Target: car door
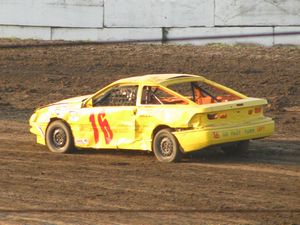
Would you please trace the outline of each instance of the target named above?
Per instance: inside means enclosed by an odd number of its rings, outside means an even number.
[[[136,101],[137,93],[137,85],[122,85],[113,87],[103,93],[99,93],[91,99],[92,103],[92,106],[84,107],[80,110],[81,132],[76,132],[79,134],[76,142],[77,146],[100,148],[128,148],[135,140]]]

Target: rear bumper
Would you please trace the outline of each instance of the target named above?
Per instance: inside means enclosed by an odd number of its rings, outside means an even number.
[[[270,118],[265,117],[265,118],[244,124],[233,126],[211,127],[209,128],[197,129],[182,131],[173,132],[182,148],[183,148],[184,152],[189,152],[201,149],[212,145],[216,145],[226,143],[255,139],[266,137],[272,135],[274,131],[274,121]]]

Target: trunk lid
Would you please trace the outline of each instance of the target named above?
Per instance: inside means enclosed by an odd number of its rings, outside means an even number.
[[[201,105],[200,109],[200,113],[196,115],[189,121],[193,124],[197,124],[196,121],[199,121],[198,125],[202,127],[219,126],[225,126],[246,123],[264,117],[263,112],[263,106],[267,104],[267,100],[263,99],[253,98],[246,98],[244,99],[227,102],[207,104],[208,105]]]

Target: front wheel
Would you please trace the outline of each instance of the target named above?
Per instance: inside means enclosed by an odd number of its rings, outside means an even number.
[[[221,147],[224,152],[229,155],[240,155],[248,151],[249,147],[249,140],[245,140],[247,141],[242,141],[232,144],[233,145],[223,146]]]
[[[69,127],[62,121],[59,120],[52,122],[47,129],[46,134],[46,144],[50,151],[57,153],[69,153],[73,151],[74,149],[74,143],[72,133]]]
[[[180,147],[177,140],[173,134],[172,134],[170,129],[163,129],[158,132],[155,136],[153,142],[153,150],[156,157],[160,162],[177,162],[181,160],[182,154]]]

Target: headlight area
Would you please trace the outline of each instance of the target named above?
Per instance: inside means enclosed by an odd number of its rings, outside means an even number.
[[[50,116],[48,111],[46,110],[36,110],[31,116],[29,120],[30,125],[33,125],[35,123],[44,124],[48,124],[50,120]]]
[[[29,120],[30,130],[30,132],[36,135],[37,135],[37,143],[44,144],[45,144],[45,128],[47,124],[48,123],[44,123],[40,122],[48,115],[45,115],[37,110],[31,116]]]
[[[29,121],[30,123],[30,124],[34,122],[36,122],[37,118],[37,114],[35,111],[31,116]]]

